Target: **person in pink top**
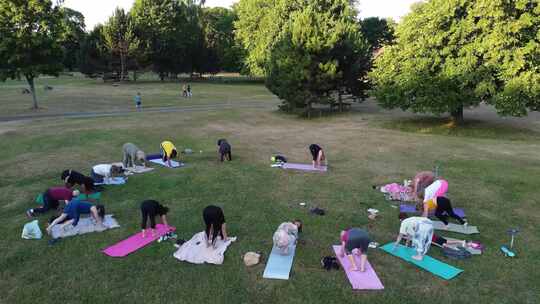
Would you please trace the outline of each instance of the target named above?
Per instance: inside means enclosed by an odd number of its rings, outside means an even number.
[[[30,209],[27,210],[26,214],[30,217],[36,216],[38,214],[42,214],[47,212],[52,209],[58,209],[61,201],[67,202],[73,199],[73,190],[65,186],[61,186],[59,187],[52,187],[46,190],[43,194],[43,203],[42,207],[38,208]]]

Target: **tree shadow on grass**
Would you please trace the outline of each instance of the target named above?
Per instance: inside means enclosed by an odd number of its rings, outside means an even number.
[[[382,123],[381,126],[385,128],[414,133],[450,136],[489,139],[518,140],[516,141],[529,140],[540,140],[540,133],[529,129],[478,120],[467,120],[462,124],[458,126],[452,124],[451,120],[446,118],[428,117],[422,117],[420,118],[411,118],[393,119]]]

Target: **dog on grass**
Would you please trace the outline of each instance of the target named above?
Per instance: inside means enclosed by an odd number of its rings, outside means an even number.
[[[127,168],[134,167],[137,165],[146,166],[146,154],[140,149],[135,145],[132,143],[125,143],[122,148],[123,152],[123,164],[124,168]]]

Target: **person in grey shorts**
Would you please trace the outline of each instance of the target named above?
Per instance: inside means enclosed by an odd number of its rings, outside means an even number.
[[[341,232],[340,240],[341,238],[341,248],[340,257],[347,255],[352,266],[351,270],[364,272],[367,259],[367,253],[371,240],[368,233],[364,230],[359,228],[352,228]],[[360,266],[359,269],[354,258],[353,254],[360,255]]]

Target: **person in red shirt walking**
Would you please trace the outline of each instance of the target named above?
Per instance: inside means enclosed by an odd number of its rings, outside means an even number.
[[[43,194],[43,206],[39,208],[29,209],[26,211],[27,216],[32,217],[36,216],[38,214],[43,214],[47,212],[52,209],[58,209],[61,201],[69,202],[73,197],[73,190],[65,186],[59,187],[53,187],[46,190]]]

